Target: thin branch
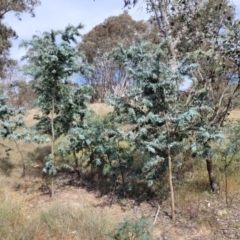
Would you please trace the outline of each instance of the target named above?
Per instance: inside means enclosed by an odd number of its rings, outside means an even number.
[[[7,9],[0,14],[0,18],[1,20],[6,13],[12,11],[8,9]]]

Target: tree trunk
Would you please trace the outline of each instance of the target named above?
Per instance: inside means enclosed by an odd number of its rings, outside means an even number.
[[[172,161],[170,153],[170,149],[168,146],[168,159],[169,175],[169,183],[170,187],[171,199],[171,208],[172,220],[175,221],[175,202],[174,191],[172,179]]]
[[[73,155],[75,163],[75,168],[77,171],[78,167],[78,160],[75,150],[73,151]]]
[[[164,114],[164,116],[166,120],[166,126],[168,147],[167,145],[168,164],[168,172],[169,182],[171,198],[171,210],[172,220],[175,221],[175,201],[174,190],[172,178],[173,178],[172,171],[172,165],[171,150],[169,144],[170,140],[169,135],[170,130],[169,127],[166,117],[166,114]]]
[[[53,97],[52,100],[52,106],[51,121],[51,127],[52,135],[51,142],[51,146],[52,162],[52,166],[54,166],[54,143],[55,139],[54,124],[54,118],[55,106],[55,102]],[[54,196],[54,176],[51,176],[51,198],[55,197]]]
[[[20,153],[22,164],[22,178],[25,178],[26,174],[26,166],[23,155],[21,149],[20,149],[18,144],[16,140],[13,140],[17,148],[19,155]]]
[[[78,159],[75,151],[75,149],[73,153],[75,164],[75,171],[77,174],[79,180],[81,176],[81,174],[79,168]]]
[[[22,178],[25,178],[26,174],[26,165],[23,161],[22,167],[23,167],[22,171],[23,169],[22,174]]]
[[[54,178],[55,177],[51,176],[51,182],[50,193],[50,197],[53,198],[54,196]]]
[[[228,181],[227,170],[228,164],[227,163],[227,159],[225,156],[225,165],[224,169],[225,181],[225,197],[227,208],[229,206],[228,201]]]
[[[213,192],[216,192],[220,190],[219,184],[216,179],[214,172],[212,161],[212,159],[211,158],[207,158],[206,161],[207,169],[209,177],[209,180],[210,186]]]

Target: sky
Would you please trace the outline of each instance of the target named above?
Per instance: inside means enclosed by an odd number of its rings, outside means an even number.
[[[64,29],[68,24],[77,25],[81,22],[84,26],[84,28],[81,32],[81,34],[87,33],[95,26],[101,23],[110,16],[115,16],[120,14],[127,9],[123,9],[124,4],[124,0],[53,0],[41,0],[41,5],[35,8],[35,17],[32,17],[28,14],[23,14],[20,22],[13,13],[6,13],[5,22],[13,28],[18,33],[18,39],[12,40],[11,57],[18,60],[24,55],[25,51],[23,48],[19,49],[19,43],[23,40],[30,40],[34,34],[38,34],[42,32],[52,30],[50,29],[59,30]],[[138,7],[131,10],[128,13],[136,20],[148,19],[144,9],[139,5]]]
[[[18,39],[12,41],[12,47],[10,53],[12,58],[18,60],[26,53],[24,48],[19,49],[19,43],[23,40],[30,40],[34,34],[36,34],[53,29],[58,30],[64,29],[69,24],[76,25],[80,23],[84,24],[85,26],[81,33],[83,34],[88,32],[95,26],[101,23],[110,16],[115,16],[120,14],[125,10],[123,9],[124,1],[122,0],[41,0],[41,5],[35,8],[35,17],[33,18],[28,14],[23,14],[20,21],[15,17],[13,13],[7,13],[4,20],[8,24],[18,33]],[[140,3],[136,8],[129,10],[129,14],[136,20],[148,19],[144,6],[141,0]],[[237,15],[240,19],[240,0],[231,0],[236,6]]]

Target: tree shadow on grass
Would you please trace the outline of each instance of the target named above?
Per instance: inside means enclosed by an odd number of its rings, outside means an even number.
[[[115,203],[122,199],[126,199],[133,200],[136,204],[140,204],[142,202],[149,201],[153,200],[156,196],[154,192],[147,185],[144,181],[133,181],[135,182],[126,181],[124,186],[119,179],[115,179],[108,177],[110,176],[105,176],[96,172],[86,171],[82,172],[72,171],[63,169],[58,171],[56,179],[57,179],[58,184],[57,188],[63,188],[66,186],[72,186],[78,188],[83,188],[90,192],[95,193],[96,197],[101,198],[104,196],[108,198],[107,204],[110,206]]]
[[[0,159],[0,172],[6,175],[6,176],[10,176],[12,171],[13,170],[15,166],[10,160],[8,157],[3,157],[1,158]]]

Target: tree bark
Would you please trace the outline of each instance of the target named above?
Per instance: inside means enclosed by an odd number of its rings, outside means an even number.
[[[216,179],[213,167],[212,159],[211,158],[207,158],[206,161],[207,169],[209,177],[209,181],[211,189],[214,192],[216,192],[220,190],[220,188],[219,184]]]

